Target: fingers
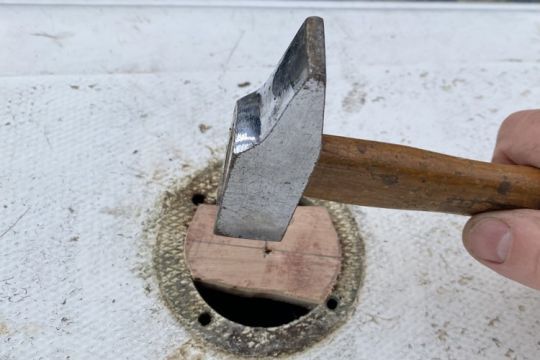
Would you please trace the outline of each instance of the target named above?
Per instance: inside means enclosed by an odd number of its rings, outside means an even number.
[[[501,211],[481,214],[471,218],[466,225],[463,232],[463,240],[465,247],[473,257],[483,264],[500,274],[530,287],[540,290],[540,210],[524,210]]]
[[[473,257],[483,264],[502,275],[528,286],[540,290],[540,210],[524,210],[501,211],[481,214],[471,218],[466,225],[463,232],[463,240],[466,248]],[[529,110],[517,112],[511,115],[503,122],[499,131],[492,162],[525,165],[540,167],[540,110]]]
[[[540,167],[540,110],[525,110],[510,115],[502,124],[499,131],[496,145],[493,157],[493,162],[501,163],[527,165],[536,167]]]

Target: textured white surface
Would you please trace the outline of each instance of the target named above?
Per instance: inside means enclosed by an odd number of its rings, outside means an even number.
[[[213,155],[222,156],[235,99],[259,85],[267,77],[305,16],[316,14],[325,17],[327,33],[328,82],[325,132],[401,143],[488,161],[499,122],[513,110],[535,107],[540,95],[540,25],[537,8],[521,10],[512,7],[449,5],[424,10],[414,7],[370,4],[343,9],[246,8],[83,6],[0,6],[0,166],[0,359],[162,359],[193,347],[205,357],[221,357],[196,347],[160,301],[156,281],[151,272],[152,236],[143,236],[144,223],[154,212],[159,195],[179,179],[204,166]],[[540,353],[540,294],[499,277],[474,262],[461,247],[460,233],[465,217],[355,207],[367,248],[367,275],[354,318],[324,342],[298,357],[313,359],[537,359]],[[203,134],[198,127],[203,123],[212,127]],[[252,84],[242,89],[236,85],[247,80]]]

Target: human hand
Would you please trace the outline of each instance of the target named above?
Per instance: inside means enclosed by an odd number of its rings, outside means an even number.
[[[540,290],[540,210],[519,209],[515,210],[490,212],[473,216],[467,223],[463,231],[463,240],[465,247],[474,258],[491,269],[506,277],[533,288]],[[502,124],[499,131],[492,161],[497,163],[527,165],[540,168],[540,110],[527,110],[512,114]]]

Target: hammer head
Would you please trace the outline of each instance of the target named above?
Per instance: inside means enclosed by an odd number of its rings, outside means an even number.
[[[215,233],[231,237],[275,241],[281,241],[320,154],[323,124],[326,80],[325,49],[323,19],[309,16],[304,22],[286,51],[275,71],[261,88],[237,101],[226,156],[223,175],[218,194],[219,209],[215,229]]]

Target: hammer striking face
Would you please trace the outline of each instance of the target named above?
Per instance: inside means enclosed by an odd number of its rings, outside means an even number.
[[[324,35],[323,20],[317,17],[310,17],[305,21],[289,46],[275,71],[260,89],[238,100],[236,105],[225,162],[224,171],[218,194],[219,209],[215,229],[216,234],[232,237],[276,241],[281,241],[320,154],[323,124],[326,78]]]

